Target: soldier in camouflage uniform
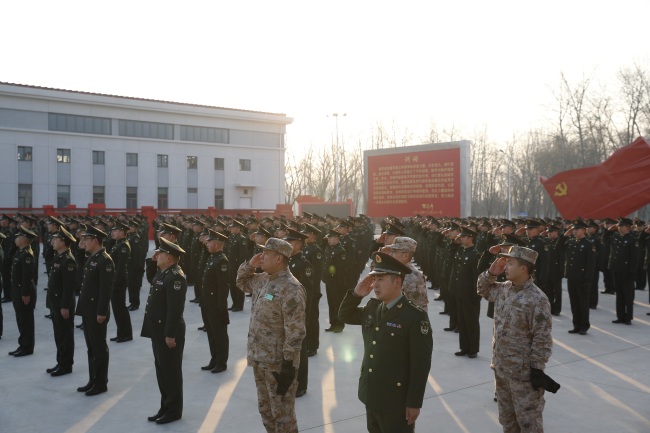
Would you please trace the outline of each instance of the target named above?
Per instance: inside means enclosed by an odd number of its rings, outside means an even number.
[[[415,304],[425,311],[428,311],[428,298],[426,284],[424,277],[421,272],[417,269],[411,261],[416,250],[417,246],[417,242],[413,239],[409,237],[404,237],[400,236],[395,238],[393,243],[382,248],[382,250],[390,255],[411,269],[411,273],[404,276],[404,281],[402,285],[402,290],[405,296]]]
[[[542,415],[545,402],[544,397],[544,380],[549,378],[542,372],[552,353],[552,318],[548,299],[534,283],[531,277],[537,257],[536,252],[525,247],[513,246],[497,260],[478,278],[477,293],[489,301],[495,302],[492,367],[495,374],[499,413],[499,420],[505,433],[526,432],[543,432]],[[498,276],[505,271],[508,281],[500,283],[496,281]]]
[[[306,335],[305,322],[306,298],[305,289],[291,273],[288,266],[293,249],[288,242],[275,238],[269,238],[262,253],[255,255],[250,261],[242,263],[238,270],[236,286],[246,293],[252,293],[252,303],[250,324],[248,338],[248,350],[247,361],[253,368],[258,395],[258,404],[260,413],[267,432],[280,433],[298,433],[295,411],[295,395],[297,387],[296,373],[299,367],[302,342]],[[264,273],[254,273],[257,267],[262,269]]]

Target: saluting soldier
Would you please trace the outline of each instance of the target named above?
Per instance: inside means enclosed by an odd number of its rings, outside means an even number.
[[[107,326],[110,319],[110,303],[115,275],[114,264],[110,256],[104,248],[102,243],[107,234],[93,226],[88,226],[82,236],[82,242],[90,256],[87,260],[84,267],[84,275],[80,294],[76,310],[76,315],[81,316],[88,357],[89,379],[87,385],[77,388],[77,392],[83,392],[88,396],[93,396],[107,391],[109,359],[109,349],[106,342]]]
[[[295,394],[297,387],[296,372],[299,367],[302,342],[306,335],[305,324],[306,297],[305,290],[299,282],[291,273],[288,266],[293,249],[287,241],[271,237],[267,242],[262,253],[253,256],[251,260],[240,265],[237,276],[237,288],[253,294],[248,340],[247,362],[253,369],[258,396],[258,407],[267,432],[297,433],[298,429],[295,411]],[[255,273],[257,267],[262,269],[264,273]]]
[[[185,275],[178,264],[180,257],[186,253],[183,249],[161,237],[159,247],[154,254],[159,271],[155,276],[152,283],[146,306],[141,335],[151,339],[158,386],[161,394],[160,407],[155,415],[148,417],[148,420],[160,424],[166,424],[182,418],[183,402],[182,359],[183,355],[186,329],[183,315],[187,286]]]
[[[19,347],[14,351],[8,353],[16,358],[33,354],[35,341],[34,322],[34,312],[36,301],[35,266],[36,258],[30,246],[37,237],[36,233],[21,225],[15,235],[15,243],[17,250],[12,260],[11,283],[12,289],[11,293],[19,335],[18,341]]]
[[[55,377],[71,373],[74,360],[74,327],[75,293],[77,282],[77,263],[69,247],[76,243],[76,238],[62,226],[58,231],[51,235],[51,242],[55,255],[51,260],[48,282],[47,303],[50,309],[54,334],[54,339],[57,350],[56,355],[56,366],[45,371]]]
[[[574,220],[572,226],[566,231],[565,236],[574,236],[566,241],[565,273],[573,318],[573,329],[567,331],[572,334],[578,333],[585,336],[590,327],[589,316],[589,303],[591,283],[596,265],[596,247],[586,237],[586,232],[587,226],[582,220]]]
[[[338,315],[339,307],[346,292],[347,276],[346,278],[347,262],[347,254],[339,242],[340,235],[337,231],[330,229],[328,233],[325,237],[328,243],[327,247],[324,254],[323,267],[323,280],[326,286],[326,294],[328,303],[330,327],[324,330],[327,332],[341,333],[346,325],[338,319]]]
[[[429,319],[425,312],[403,296],[402,287],[404,276],[411,272],[410,268],[384,252],[373,253],[372,271],[345,295],[339,313],[340,319],[347,324],[362,325],[364,352],[359,383],[358,397],[365,405],[368,432],[394,433],[413,432],[422,404],[431,364],[432,338]],[[376,298],[369,300],[365,307],[359,307],[360,301],[374,289]]]
[[[616,311],[617,319],[612,323],[630,325],[633,318],[633,307],[635,294],[634,283],[636,277],[638,257],[638,241],[630,231],[630,229],[633,224],[631,220],[627,218],[621,218],[617,224],[610,226],[603,239],[610,245],[609,268],[612,274],[613,283],[616,295]],[[618,230],[618,233],[614,234],[614,230]]]
[[[319,302],[322,297],[321,286],[321,281],[323,270],[323,264],[324,256],[319,244],[319,238],[321,231],[312,224],[306,223],[302,233],[306,235],[305,244],[302,249],[306,259],[312,264],[313,273],[312,277],[313,283],[313,288],[312,299],[308,306],[307,317],[307,334],[306,338],[308,347],[307,357],[315,356],[319,347],[319,334],[320,330],[319,323]]]
[[[237,270],[242,263],[248,259],[249,255],[247,239],[242,235],[241,231],[245,227],[243,223],[237,219],[233,219],[231,223],[228,227],[230,234],[226,254],[228,258],[230,266],[230,291],[232,306],[228,309],[234,312],[242,311],[244,306],[245,294],[236,287]]]
[[[285,241],[292,245],[293,249],[289,262],[289,268],[292,274],[302,285],[305,289],[306,295],[306,333],[309,335],[311,304],[314,298],[314,270],[312,265],[306,258],[302,250],[307,235],[293,229],[289,229]],[[308,339],[304,337],[300,354],[300,367],[298,373],[298,385],[296,393],[297,398],[304,396],[306,394],[308,385]]]
[[[201,309],[203,320],[208,336],[209,348],[211,357],[209,363],[200,369],[209,370],[213,373],[219,373],[226,370],[229,353],[229,338],[228,334],[229,316],[228,311],[229,279],[230,272],[228,259],[223,252],[224,246],[228,240],[227,236],[207,228],[207,234],[205,243],[209,255],[206,261],[202,278],[202,294]]]
[[[126,306],[126,294],[128,282],[128,269],[131,258],[131,248],[126,236],[129,227],[117,220],[111,231],[111,237],[115,242],[110,253],[111,258],[115,266],[114,271],[114,277],[111,304],[115,318],[117,330],[117,335],[109,340],[119,343],[130,341],[133,339],[132,327],[129,310]]]

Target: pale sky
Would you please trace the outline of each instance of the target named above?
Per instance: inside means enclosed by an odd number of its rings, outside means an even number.
[[[455,125],[470,131],[485,124],[491,137],[500,140],[543,123],[548,104],[552,101],[551,89],[557,89],[562,70],[573,80],[592,74],[600,85],[616,88],[615,71],[636,62],[650,66],[650,46],[644,25],[650,15],[650,1],[444,1],[195,1],[17,1],[2,1],[0,81],[91,92],[284,113],[295,120],[288,128],[287,143],[291,151],[330,143],[335,127],[331,112],[348,113],[338,124],[345,141],[368,133],[374,124],[395,122],[422,137],[433,120],[443,129]]]

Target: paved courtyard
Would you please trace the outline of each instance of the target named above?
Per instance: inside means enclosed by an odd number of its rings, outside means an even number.
[[[213,374],[199,370],[210,360],[206,334],[196,329],[201,323],[199,307],[187,301],[185,312],[187,331],[184,359],[184,412],[181,421],[161,426],[145,420],[157,411],[159,404],[150,340],[139,336],[145,308],[132,313],[135,341],[120,344],[109,342],[110,356],[108,393],[89,398],[75,391],[88,379],[85,345],[81,330],[76,329],[75,365],[72,375],[51,378],[44,370],[56,364],[51,322],[44,315],[46,276],[41,273],[36,314],[36,345],[34,355],[15,359],[6,353],[17,348],[17,332],[13,309],[10,304],[3,304],[4,332],[0,344],[0,432],[58,433],[173,432],[233,432],[256,433],[264,431],[257,409],[256,393],[251,369],[247,368],[245,358],[251,299],[246,297],[245,311],[231,314],[230,334],[230,359],[226,373]],[[566,332],[572,328],[568,298],[565,290],[563,312],[553,323],[554,351],[546,372],[563,386],[556,395],[546,393],[545,432],[584,432],[597,433],[650,432],[650,321],[647,291],[636,291],[635,319],[631,326],[613,324],[615,296],[601,294],[598,309],[591,311],[591,328],[587,336],[571,335]],[[438,292],[429,290],[429,309],[434,341],[432,365],[422,411],[416,425],[417,432],[499,433],[497,406],[493,399],[493,377],[490,368],[492,321],[484,315],[488,304],[483,301],[481,316],[481,350],[477,359],[457,358],[452,354],[458,350],[458,334],[442,331],[447,324],[447,316],[439,315],[443,304],[432,301]],[[364,406],[357,400],[357,383],[363,348],[360,327],[349,326],[340,334],[321,333],[321,345],[317,355],[309,359],[309,392],[295,403],[300,431],[314,433],[349,433],[366,431]],[[321,330],[327,327],[327,305],[324,297],[320,304]],[[115,324],[111,317],[109,336],[115,336]],[[142,300],[147,299],[148,285],[143,289]],[[190,287],[187,300],[194,296]]]

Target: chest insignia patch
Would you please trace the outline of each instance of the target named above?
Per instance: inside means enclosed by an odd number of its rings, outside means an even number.
[[[173,286],[174,290],[179,291],[181,289],[182,285],[181,281],[175,281]]]

